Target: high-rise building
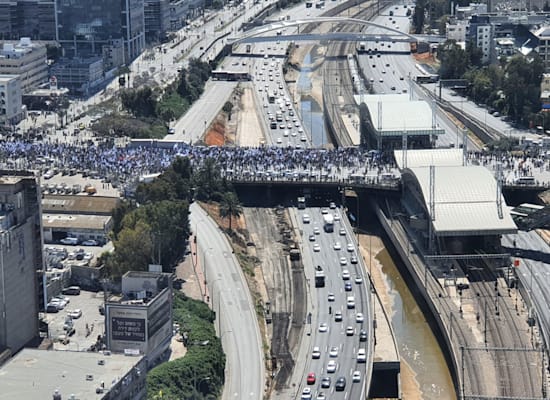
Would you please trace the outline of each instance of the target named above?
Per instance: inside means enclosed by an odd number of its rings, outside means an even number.
[[[35,40],[56,40],[56,23],[55,0],[0,0],[0,40],[17,40],[22,37],[29,37]]]
[[[5,74],[18,75],[21,82],[21,89],[24,94],[33,91],[48,82],[48,70],[46,49],[43,44],[33,43],[28,37],[24,37],[17,42],[6,42],[0,43],[1,47],[0,52],[0,74]]]
[[[39,321],[38,316],[42,291],[42,287],[39,283],[43,271],[42,248],[42,235],[40,211],[40,191],[38,181],[32,173],[19,171],[0,171],[0,352],[8,351],[12,354],[18,351],[39,335]]]
[[[0,75],[0,124],[8,124],[12,125],[20,122],[23,116],[21,83],[18,75]]]
[[[57,0],[57,38],[64,50],[65,57],[90,57],[96,55],[102,55],[103,47],[111,45],[113,40],[122,39],[125,59],[125,63],[128,63],[140,54],[144,47],[145,41],[144,0]]]

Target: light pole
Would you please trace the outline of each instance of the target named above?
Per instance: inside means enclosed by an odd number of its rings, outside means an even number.
[[[210,376],[204,377],[199,380],[197,385],[196,375],[194,375],[193,378],[193,386],[195,391],[200,392],[200,387],[201,383],[206,382],[204,381],[208,381],[212,378]]]

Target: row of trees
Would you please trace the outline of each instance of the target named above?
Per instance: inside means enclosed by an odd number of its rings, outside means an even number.
[[[120,96],[121,104],[127,114],[114,114],[108,115],[97,121],[91,128],[100,136],[125,136],[133,138],[156,138],[163,137],[166,133],[167,123],[183,115],[196,100],[200,97],[204,90],[204,86],[211,73],[211,65],[196,59],[191,59],[187,68],[182,69],[177,80],[164,90],[147,86],[122,90]]]
[[[483,66],[481,62],[481,52],[475,46],[468,44],[465,51],[454,41],[448,40],[438,49],[438,54],[441,64],[439,72],[442,79],[466,79],[469,83],[466,94],[478,104],[485,104],[491,111],[497,111],[503,115],[507,115],[515,122],[522,125],[527,125],[537,119],[537,114],[540,110],[540,86],[544,69],[543,63],[537,53],[526,56],[515,56],[498,64]]]
[[[185,334],[185,344],[187,348],[187,352],[185,356],[170,362],[163,363],[150,371],[147,376],[147,398],[169,400],[191,399],[202,400],[218,398],[224,382],[225,356],[220,340],[217,336],[213,324],[216,315],[205,303],[188,298],[183,294],[179,292],[174,296],[173,309],[174,321],[179,323],[181,331]]]

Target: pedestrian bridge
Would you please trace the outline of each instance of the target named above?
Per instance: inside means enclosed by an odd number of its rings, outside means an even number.
[[[279,21],[260,26],[245,32],[239,37],[231,38],[227,39],[229,44],[252,43],[281,40],[290,41],[311,41],[328,40],[351,41],[374,41],[397,42],[407,42],[411,43],[422,42],[434,42],[439,43],[444,41],[444,37],[428,35],[413,35],[394,28],[379,24],[366,20],[356,18],[342,17],[314,17],[300,19]],[[357,25],[365,27],[371,27],[383,31],[374,33],[350,32],[304,33],[300,33],[300,28],[312,24],[318,25],[322,23],[327,23]],[[296,33],[287,34],[283,31],[287,28],[298,28]],[[268,35],[273,32],[276,35]]]

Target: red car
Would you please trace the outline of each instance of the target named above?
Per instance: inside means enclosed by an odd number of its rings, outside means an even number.
[[[311,372],[310,372],[307,377],[307,383],[308,385],[312,385],[315,384],[316,380],[316,378],[315,373]]]

